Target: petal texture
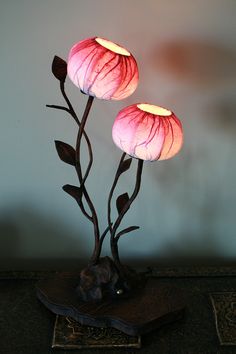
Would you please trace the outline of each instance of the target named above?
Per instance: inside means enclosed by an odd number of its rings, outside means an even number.
[[[174,113],[161,107],[147,104],[135,104],[122,109],[118,114],[112,127],[112,135],[114,143],[122,150],[133,157],[149,161],[160,160],[164,160],[174,157],[180,150],[183,143],[183,131],[181,122],[175,115]]]
[[[98,37],[86,39],[76,44],[71,48],[68,59],[68,68],[67,66],[68,75],[72,82],[85,93],[96,98],[108,100],[121,100],[131,95],[135,90],[137,86],[139,77],[137,64],[134,58],[127,50],[112,42]]]

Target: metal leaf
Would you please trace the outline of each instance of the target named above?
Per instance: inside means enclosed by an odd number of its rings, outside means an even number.
[[[124,160],[121,165],[119,169],[120,174],[124,173],[125,172],[129,169],[132,162],[132,158],[127,158],[129,159]]]
[[[67,64],[64,60],[57,56],[55,56],[52,63],[52,72],[55,77],[60,81],[64,82],[66,78],[67,74]]]
[[[74,166],[76,165],[76,153],[74,148],[68,144],[61,141],[55,141],[55,144],[57,152],[61,160],[64,162]]]
[[[129,200],[129,198],[128,193],[125,193],[121,195],[117,198],[116,203],[117,210],[119,214],[121,213],[124,207]]]
[[[82,191],[80,187],[79,189],[79,187],[67,184],[62,187],[64,191],[70,195],[80,204],[81,203],[82,195]]]

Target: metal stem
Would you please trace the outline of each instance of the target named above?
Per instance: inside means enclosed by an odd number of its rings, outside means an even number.
[[[89,96],[85,110],[81,121],[79,120],[73,107],[65,91],[65,85],[63,81],[60,81],[60,88],[62,95],[68,106],[68,108],[66,107],[54,105],[46,105],[50,108],[53,108],[63,110],[69,113],[75,121],[79,127],[76,144],[76,164],[75,168],[78,176],[82,193],[86,201],[91,213],[91,217],[87,212],[84,207],[82,199],[79,205],[83,214],[93,223],[94,229],[95,245],[91,261],[94,262],[94,259],[97,259],[96,254],[100,253],[99,252],[99,241],[100,235],[97,214],[94,206],[90,198],[85,186],[85,182],[88,176],[92,166],[93,160],[93,156],[92,147],[89,139],[85,131],[85,126],[94,98],[94,97]],[[83,177],[82,172],[80,158],[80,150],[81,142],[83,135],[87,144],[89,155],[89,162]]]
[[[94,262],[96,255],[98,251],[97,250],[99,247],[99,241],[100,235],[97,214],[95,208],[93,204],[85,186],[85,180],[82,175],[81,163],[80,158],[80,152],[81,142],[88,116],[94,99],[94,97],[90,96],[89,95],[88,99],[83,116],[81,120],[80,126],[78,132],[76,143],[76,169],[77,173],[80,183],[80,188],[82,189],[82,193],[87,203],[92,215],[92,220],[94,227],[95,244],[94,251],[92,257],[91,262]]]
[[[125,159],[126,153],[123,153],[120,160],[116,173],[113,184],[110,191],[108,199],[107,216],[110,233],[112,232],[111,211],[111,202],[115,188],[116,186],[121,173],[120,172],[120,167]]]
[[[60,84],[60,89],[63,96],[68,106],[69,110],[69,112],[80,128],[81,123],[78,118],[70,101],[65,91],[65,86],[64,82],[61,81]],[[87,167],[86,171],[83,178],[83,184],[84,184],[89,174],[90,170],[92,166],[93,160],[93,156],[91,144],[89,139],[85,130],[83,128],[83,134],[85,138],[87,144],[89,155],[89,163]],[[61,109],[60,107],[59,109]]]
[[[131,196],[123,208],[112,228],[111,236],[110,240],[110,244],[113,258],[116,265],[119,270],[122,271],[122,266],[119,258],[118,247],[117,243],[119,238],[116,238],[116,233],[119,226],[124,216],[137,196],[139,192],[141,184],[141,179],[143,167],[143,160],[138,159],[138,163],[136,175],[136,181],[134,190]]]

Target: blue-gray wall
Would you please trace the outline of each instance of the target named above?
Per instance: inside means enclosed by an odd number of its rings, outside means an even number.
[[[1,265],[7,268],[23,268],[30,264],[34,267],[46,267],[49,263],[59,267],[65,259],[86,259],[91,254],[93,243],[92,228],[80,213],[74,201],[60,189],[63,184],[76,182],[73,168],[64,164],[57,158],[53,140],[58,139],[73,144],[75,140],[75,124],[62,112],[46,109],[45,104],[62,104],[57,82],[49,71],[54,54],[66,59],[69,49],[76,41],[96,35],[110,39],[127,47],[136,57],[140,70],[140,80],[138,89],[131,97],[120,102],[95,101],[87,129],[93,141],[95,152],[94,169],[89,179],[89,186],[91,194],[98,209],[102,227],[106,226],[106,198],[121,153],[112,142],[111,133],[112,122],[120,108],[136,102],[146,101],[172,109],[182,120],[185,132],[185,143],[182,152],[172,160],[145,164],[142,189],[136,203],[125,220],[124,225],[140,225],[141,229],[123,238],[120,243],[120,252],[125,259],[139,259],[148,262],[168,258],[235,258],[236,254],[235,212],[236,196],[236,89],[236,50],[235,46],[236,30],[236,2],[232,0],[201,0],[197,1],[181,0],[118,0],[68,0],[7,0],[0,3],[0,33],[1,55],[0,75],[1,85],[0,104],[1,110],[0,149],[1,172],[0,183],[0,247]],[[87,99],[68,81],[68,91],[78,112],[82,112]],[[134,171],[121,179],[120,192],[131,191],[134,183]],[[109,252],[108,242],[103,253]]]

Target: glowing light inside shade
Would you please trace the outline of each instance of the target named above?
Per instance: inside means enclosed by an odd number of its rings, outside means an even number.
[[[97,40],[95,41],[104,47],[114,52],[115,53],[127,56],[128,56],[132,55],[124,48],[112,42],[105,39],[103,39],[98,37],[94,39]]]
[[[172,112],[166,109],[155,105],[145,104],[138,104],[137,107],[141,110],[145,112],[161,116],[169,116],[173,113]]]

